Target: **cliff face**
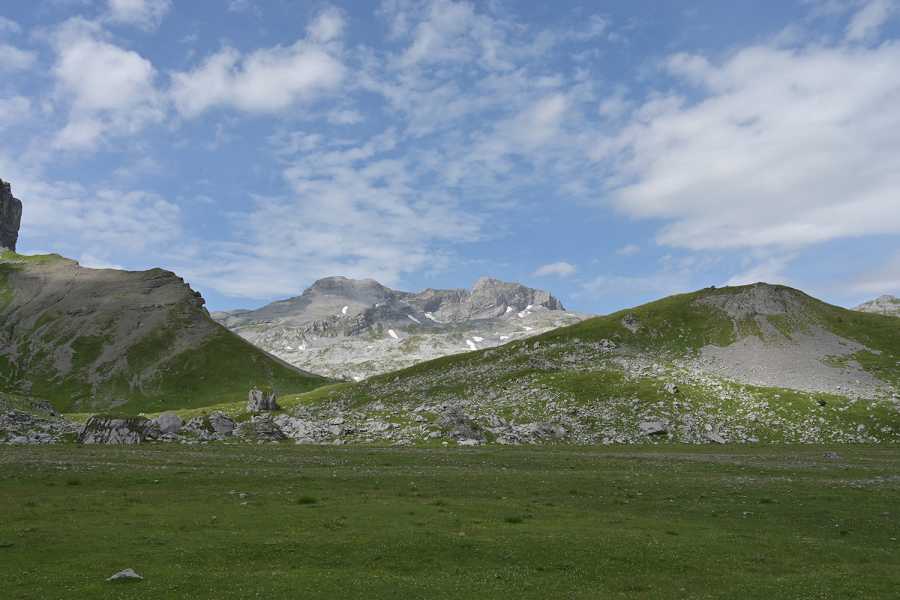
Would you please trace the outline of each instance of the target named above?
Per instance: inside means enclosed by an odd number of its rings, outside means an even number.
[[[22,212],[22,205],[21,201],[13,197],[10,184],[0,179],[0,248],[3,248],[15,251],[20,227]]]

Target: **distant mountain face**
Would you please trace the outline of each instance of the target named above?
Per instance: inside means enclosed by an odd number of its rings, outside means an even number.
[[[175,274],[159,269],[142,272],[88,269],[56,255],[23,256],[7,251],[0,255],[0,392],[49,401],[59,410],[83,412],[112,409],[125,412],[152,411],[170,407],[200,406],[243,398],[253,385],[275,387],[283,392],[308,390],[327,382],[323,378],[304,373],[264,353],[215,323],[206,312],[203,299]]]
[[[865,303],[855,308],[858,311],[884,315],[900,317],[900,299],[891,295],[883,295],[876,299]]]
[[[262,349],[298,367],[336,378],[359,379],[409,366],[428,359],[495,346],[581,321],[583,316],[567,312],[560,301],[547,292],[489,278],[479,279],[471,290],[427,290],[417,293],[392,290],[373,280],[355,280],[342,277],[329,277],[316,282],[300,296],[268,305],[258,310],[213,313],[213,318]]]

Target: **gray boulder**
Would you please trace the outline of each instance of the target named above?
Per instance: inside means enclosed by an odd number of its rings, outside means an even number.
[[[275,392],[267,392],[254,388],[249,393],[247,411],[251,413],[268,412],[281,410],[277,403],[277,398]]]
[[[236,427],[235,422],[228,416],[221,412],[214,412],[208,417],[209,423],[215,433],[225,436],[231,435]]]
[[[128,445],[141,443],[153,435],[155,429],[149,420],[143,417],[114,417],[99,415],[94,415],[87,421],[78,434],[77,441],[83,444],[124,444]]]
[[[166,412],[160,415],[155,420],[159,428],[161,434],[176,434],[180,432],[183,426],[183,421],[175,412]]]
[[[143,580],[143,577],[132,569],[128,568],[116,573],[107,579],[108,582],[122,583],[125,582],[138,582]]]
[[[270,415],[260,415],[253,417],[250,421],[241,423],[237,429],[238,436],[249,441],[281,441],[288,438]]]
[[[639,429],[641,434],[649,436],[656,435],[663,435],[668,433],[668,425],[665,421],[657,420],[639,422]]]

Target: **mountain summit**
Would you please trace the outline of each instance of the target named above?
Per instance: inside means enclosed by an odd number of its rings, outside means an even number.
[[[876,299],[862,304],[854,309],[858,311],[900,317],[900,299],[891,295],[882,295]]]
[[[566,312],[562,303],[549,292],[486,277],[479,279],[471,289],[429,289],[416,293],[392,290],[371,279],[356,280],[343,277],[328,277],[315,282],[299,296],[270,304],[257,310],[213,313],[213,318],[256,345],[299,367],[336,377],[360,379],[441,356],[499,345],[511,340],[538,334],[560,326],[579,322],[583,317]]]

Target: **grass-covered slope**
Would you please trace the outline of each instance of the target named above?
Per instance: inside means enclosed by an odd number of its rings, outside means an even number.
[[[86,412],[113,409],[124,414],[212,404],[243,399],[251,386],[272,387],[282,393],[300,393],[314,388],[328,381],[296,369],[259,350],[212,321],[203,306],[203,299],[174,274],[159,269],[143,272],[87,269],[57,255],[23,256],[6,251],[0,258],[0,391],[46,400],[62,411]]]
[[[673,441],[686,442],[867,442],[900,440],[900,415],[897,394],[900,381],[900,319],[860,313],[828,305],[789,287],[762,285],[703,290],[668,298],[488,350],[446,357],[358,383],[331,387],[284,401],[293,414],[313,422],[345,422],[343,440],[427,443],[470,439],[502,443],[549,441],[596,443]],[[387,424],[391,435],[371,433]]]

